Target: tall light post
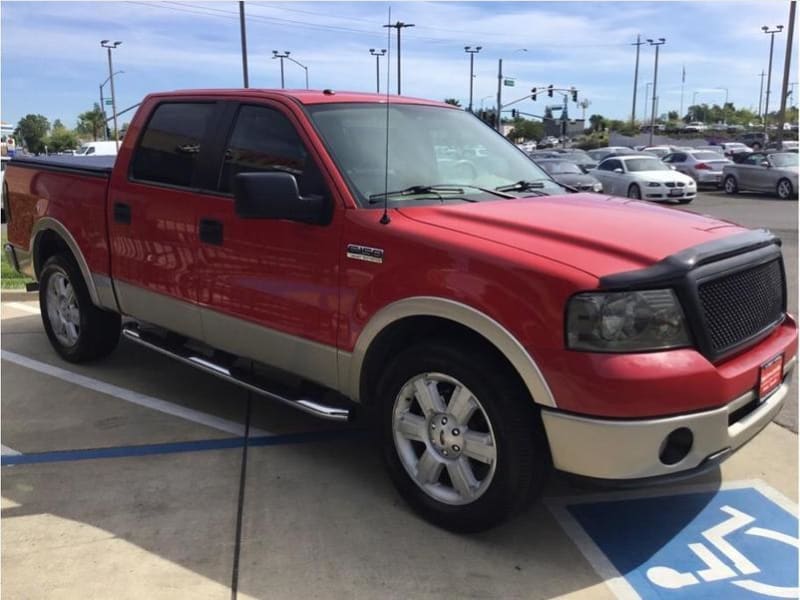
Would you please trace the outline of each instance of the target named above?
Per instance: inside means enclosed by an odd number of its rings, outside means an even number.
[[[636,46],[636,56],[634,78],[634,83],[633,98],[631,118],[631,126],[633,126],[635,122],[636,110],[636,98],[638,91],[638,75],[639,69],[640,47],[643,43],[640,39],[640,35],[637,33],[637,42],[632,44]]]
[[[283,89],[285,88],[284,69],[284,64],[283,60],[289,57],[290,53],[289,51],[284,51],[283,53],[279,53],[277,50],[273,50],[273,59],[280,59],[281,88]]]
[[[109,77],[111,89],[112,103],[112,110],[114,126],[114,136],[117,152],[119,148],[119,136],[117,123],[116,100],[114,82],[114,75],[112,61],[112,50],[117,48],[123,42],[119,41],[114,41],[113,43],[108,40],[101,40],[101,47],[106,48],[107,50],[109,73]]]
[[[301,63],[295,59],[288,56],[289,52],[286,52],[287,56],[285,58],[290,61],[299,66],[304,70],[305,74],[305,87],[308,91],[309,88],[308,67]]]
[[[788,20],[788,26],[783,78],[781,88],[780,105],[778,121],[777,140],[780,148],[782,144],[786,113],[786,106],[789,90],[789,83],[792,54],[792,47],[794,32],[794,26],[796,10],[796,0],[790,1],[790,8]]]
[[[770,34],[770,47],[767,77],[767,85],[765,101],[763,124],[764,128],[765,142],[768,136],[768,120],[769,104],[771,81],[772,62],[774,46],[774,37],[775,33],[780,33],[783,29],[783,25],[778,25],[773,29],[771,29],[767,26],[762,26],[762,31],[766,34]]]
[[[473,112],[473,92],[474,70],[474,56],[481,51],[482,47],[480,46],[473,47],[469,46],[465,46],[464,51],[469,54],[470,58],[470,70],[469,93],[469,103],[468,108],[469,112]]]
[[[376,58],[376,92],[380,94],[380,58],[386,55],[387,51],[386,49],[377,50],[373,48],[370,48],[370,54]]]
[[[760,86],[759,101],[758,116],[761,120],[762,116],[763,96],[764,78],[766,74],[763,69],[760,75]]]
[[[397,21],[396,23],[383,25],[384,28],[393,28],[397,30],[397,94],[401,96],[401,30],[405,28],[413,27],[416,25]]]
[[[643,125],[647,120],[647,100],[650,94],[650,89],[652,86],[652,82],[647,82],[645,86],[645,98],[643,103],[643,120],[642,118]]]
[[[104,82],[99,85],[100,97],[100,108],[103,115],[104,120],[103,127],[103,139],[107,141],[107,129],[106,124],[107,120],[104,101],[103,91],[103,87],[109,82],[111,77],[108,77]],[[113,75],[123,74],[125,71],[121,70],[113,73]]]
[[[649,135],[649,145],[652,146],[653,142],[653,135],[655,127],[656,113],[657,81],[659,52],[660,46],[666,43],[665,38],[658,38],[658,42],[651,39],[647,39],[648,44],[655,47],[654,76],[652,98],[651,125]]]

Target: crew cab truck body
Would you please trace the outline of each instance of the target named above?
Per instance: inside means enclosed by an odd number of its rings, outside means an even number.
[[[752,231],[710,218],[610,196],[565,193],[520,151],[465,111],[429,101],[327,91],[210,90],[152,94],[142,102],[115,159],[12,160],[5,177],[9,260],[39,281],[43,323],[54,348],[68,361],[101,358],[116,346],[124,314],[126,337],[250,389],[326,418],[347,419],[351,404],[370,408],[390,475],[404,497],[429,520],[451,529],[470,532],[496,524],[524,506],[541,488],[549,466],[587,478],[631,483],[689,475],[716,464],[759,432],[782,408],[797,350],[797,324],[786,312],[786,285],[779,240],[766,231]]]

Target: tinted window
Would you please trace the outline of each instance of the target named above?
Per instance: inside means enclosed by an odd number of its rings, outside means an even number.
[[[617,168],[622,168],[621,161],[614,159],[610,160],[607,160],[601,163],[597,169],[602,170],[612,171]]]
[[[744,159],[743,163],[750,165],[760,165],[763,160],[765,160],[765,155],[761,154],[752,154]]]
[[[166,103],[157,107],[148,124],[135,151],[131,174],[134,179],[185,187],[191,186],[200,151],[200,145],[214,109],[215,105],[210,103]]]
[[[324,194],[324,186],[322,176],[290,121],[282,114],[276,110],[261,106],[244,106],[239,110],[234,127],[227,146],[224,160],[219,179],[219,191],[231,194],[233,187],[233,179],[238,173],[280,171],[290,173],[296,177],[301,195]]]
[[[674,163],[685,162],[687,157],[686,154],[682,153],[676,153],[671,155],[671,158],[669,162]]]

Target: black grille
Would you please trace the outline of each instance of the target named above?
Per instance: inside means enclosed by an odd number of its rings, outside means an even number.
[[[699,287],[698,292],[710,342],[714,353],[720,353],[730,349],[756,335],[782,319],[784,307],[784,284],[780,258],[762,265],[703,283]]]

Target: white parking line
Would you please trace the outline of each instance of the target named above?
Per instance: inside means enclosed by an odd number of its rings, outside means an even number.
[[[0,445],[0,455],[5,456],[9,456],[18,455],[22,454],[20,452],[1,444]]]
[[[244,424],[238,423],[150,396],[85,376],[17,354],[3,349],[0,356],[4,360],[67,382],[111,396],[141,406],[239,436],[243,436],[245,432]],[[256,428],[250,428],[250,436],[261,436],[274,435],[271,432]]]
[[[38,305],[31,305],[21,302],[9,302],[4,304],[8,307],[13,308],[13,309],[32,314],[40,314],[40,309]]]

